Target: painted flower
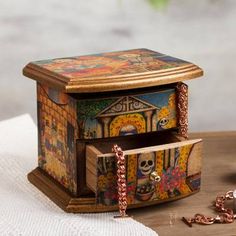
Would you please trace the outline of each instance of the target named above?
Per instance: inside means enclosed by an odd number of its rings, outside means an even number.
[[[134,192],[135,190],[135,186],[133,182],[129,183],[128,182],[127,191],[128,194]]]
[[[160,189],[162,192],[167,191],[173,192],[175,189],[179,189],[182,184],[184,183],[185,177],[186,176],[185,172],[180,169],[179,166],[175,166],[177,167],[170,167],[165,171],[164,169],[162,175],[160,185]]]
[[[104,195],[105,199],[108,199],[112,201],[117,201],[118,197],[117,195],[116,188],[113,187],[115,186],[109,186],[107,190],[105,191]]]
[[[105,189],[107,184],[107,180],[104,175],[100,175],[98,178],[98,188],[101,190]]]

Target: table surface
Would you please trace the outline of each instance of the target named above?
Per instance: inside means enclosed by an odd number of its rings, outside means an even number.
[[[215,216],[217,213],[212,205],[217,195],[222,194],[230,190],[236,189],[236,132],[215,132],[213,133],[204,133],[192,134],[190,138],[197,138],[201,137],[203,140],[203,159],[202,178],[201,191],[193,195],[183,199],[159,205],[132,210],[129,210],[128,214],[133,216],[133,218],[158,232],[159,236],[170,235],[178,236],[179,235],[189,235],[193,236],[198,235],[221,235],[221,236],[225,235],[236,236],[236,222],[229,224],[217,224],[206,226],[194,224],[192,228],[189,227],[183,223],[181,219],[183,216],[187,217],[191,217],[196,213],[202,213],[211,216]],[[233,204],[229,200],[228,204]]]

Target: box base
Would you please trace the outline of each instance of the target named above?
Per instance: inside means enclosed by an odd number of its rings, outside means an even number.
[[[76,197],[72,195],[64,189],[52,178],[45,173],[38,167],[28,174],[28,180],[40,190],[51,200],[62,209],[66,212],[71,213],[82,213],[101,212],[114,211],[118,210],[118,206],[111,206],[97,205],[95,197]],[[181,195],[180,197],[171,198],[163,200],[157,200],[138,204],[128,205],[128,209],[136,208],[159,204],[165,202],[176,200],[186,197],[195,193],[200,190],[196,190],[190,194],[185,195]]]

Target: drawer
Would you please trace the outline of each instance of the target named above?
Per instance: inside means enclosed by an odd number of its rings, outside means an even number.
[[[138,137],[125,141],[123,140],[115,142],[123,149],[125,155],[126,161],[127,200],[129,205],[142,204],[147,202],[160,201],[160,202],[177,199],[192,194],[200,189],[201,162],[202,152],[202,139],[187,140],[183,140],[174,134],[168,134],[162,135],[154,133],[147,136]],[[86,146],[86,181],[87,185],[96,195],[97,204],[108,205],[117,205],[117,193],[116,162],[115,155],[111,151],[114,142],[110,139],[109,141],[90,144]],[[150,174],[155,171],[160,177],[160,181],[154,184],[150,179]]]
[[[138,92],[130,91],[125,93],[119,92],[119,94],[110,94],[104,97],[99,97],[99,96],[80,99],[77,100],[77,116],[79,132],[79,139],[92,139],[116,137],[129,135],[133,135],[176,128],[179,127],[177,109],[178,98],[176,84],[167,87],[146,89]]]

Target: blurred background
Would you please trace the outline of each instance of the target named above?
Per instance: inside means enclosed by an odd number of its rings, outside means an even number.
[[[99,0],[70,0],[66,1],[50,0],[0,0],[0,121],[23,114],[28,112],[36,122],[36,93],[35,82],[22,76],[22,68],[30,61],[59,57],[82,55],[110,51],[138,48],[147,48],[177,57],[195,63],[204,69],[205,73],[204,78],[186,82],[190,87],[190,131],[205,131],[236,130],[236,95],[235,91],[236,83],[236,69],[235,65],[236,51],[236,0]]]

